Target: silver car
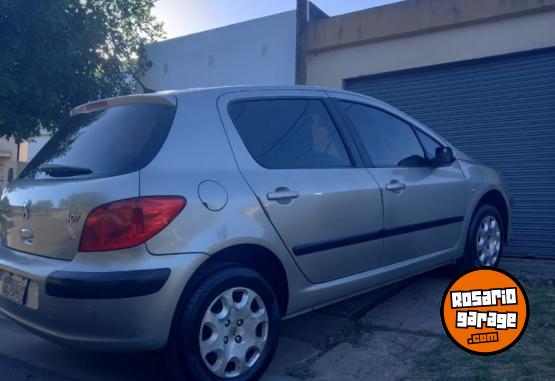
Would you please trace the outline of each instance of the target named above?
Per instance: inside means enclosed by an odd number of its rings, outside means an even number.
[[[282,320],[447,264],[458,263],[461,267],[496,266],[510,234],[510,198],[497,172],[467,157],[418,121],[375,99],[336,89],[292,87],[230,87],[136,95],[92,102],[75,108],[68,122],[32,160],[18,179],[4,190],[0,203],[1,240],[0,253],[0,311],[31,331],[50,340],[85,349],[108,351],[163,350],[171,373],[177,379],[206,380],[248,380],[260,378],[275,352]]]

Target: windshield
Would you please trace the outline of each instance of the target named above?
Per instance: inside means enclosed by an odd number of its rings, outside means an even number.
[[[96,112],[76,115],[70,118],[68,123],[54,135],[22,172],[19,178],[32,179],[44,179],[65,177],[73,178],[107,177],[131,172],[141,169],[151,161],[160,149],[170,129],[176,107],[156,104],[128,104],[113,107]]]

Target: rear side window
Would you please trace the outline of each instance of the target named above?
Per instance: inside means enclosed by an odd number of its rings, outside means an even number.
[[[236,127],[248,150],[253,157],[261,166],[271,169],[316,168],[351,167],[350,159],[340,135],[322,101],[315,99],[269,99],[267,100],[251,100],[234,102],[229,107],[229,113]]]
[[[388,113],[372,107],[350,102],[341,101],[342,107],[353,124],[370,156],[375,167],[406,167],[427,165],[424,152],[411,126],[402,120]]]
[[[22,173],[21,178],[32,179],[78,177],[107,177],[136,171],[147,165],[156,155],[166,138],[172,123],[175,110],[173,106],[154,104],[130,104],[113,107],[92,113],[80,114],[71,117],[67,125],[57,132],[39,152]]]

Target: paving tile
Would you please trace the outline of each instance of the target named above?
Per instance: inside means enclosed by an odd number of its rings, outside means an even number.
[[[261,381],[299,381],[299,379],[297,378],[285,375],[269,373],[266,373],[261,379]]]
[[[337,335],[343,329],[347,326],[353,324],[351,320],[347,318],[319,312],[311,312],[282,322],[281,333],[284,337],[294,338],[310,342],[316,346],[324,345],[328,337]]]
[[[266,375],[263,379],[267,381],[271,379],[267,377],[287,376],[288,370],[298,364],[314,358],[319,354],[319,350],[313,346],[313,345],[306,341],[285,337],[281,337],[274,359],[266,373]]]
[[[404,330],[416,332],[425,332],[438,335],[443,335],[444,333],[440,318],[440,306],[443,293],[451,278],[445,277],[420,277],[409,286],[399,293],[376,307],[370,311],[359,320],[359,323],[366,326],[373,326]]]
[[[408,376],[416,356],[420,353],[430,351],[438,342],[440,338],[412,334],[387,331],[375,331],[362,337],[359,345],[344,343],[339,345],[314,362],[309,368],[315,373],[314,381],[334,381],[339,380],[343,381],[368,380],[394,380]]]
[[[520,279],[529,279],[533,280],[537,279],[544,280],[555,280],[555,260],[526,259],[522,258],[502,258],[500,262],[500,267]]]

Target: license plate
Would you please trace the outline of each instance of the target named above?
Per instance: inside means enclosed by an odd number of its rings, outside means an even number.
[[[0,278],[0,297],[2,297],[23,306],[26,293],[29,280],[23,277],[14,274],[4,273]]]

